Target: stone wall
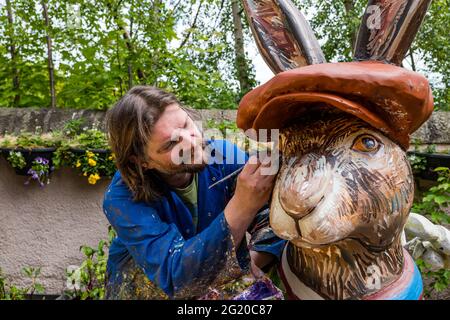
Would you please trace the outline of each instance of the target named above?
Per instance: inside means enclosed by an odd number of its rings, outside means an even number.
[[[101,111],[60,109],[18,108],[0,108],[0,134],[9,133],[19,133],[21,130],[33,132],[38,125],[44,132],[61,128],[68,120],[81,118],[85,119],[86,127],[96,127],[100,129],[104,129],[105,112]],[[412,141],[417,140],[420,145],[425,145],[435,144],[438,150],[450,148],[450,112],[443,112],[435,111],[431,117],[412,137]],[[226,120],[235,121],[237,110],[217,110],[213,109],[209,110],[204,110],[199,110],[200,115],[204,121],[213,120],[219,122]]]
[[[449,150],[450,146],[450,112],[434,112],[429,120],[418,130],[412,135],[412,144],[416,139],[419,145],[424,145],[424,146],[433,144],[437,146],[437,151],[444,150]]]
[[[99,180],[96,185],[89,185],[86,178],[69,168],[63,168],[53,173],[49,184],[42,188],[36,184],[24,185],[27,178],[22,176],[17,176],[12,168],[5,159],[0,158],[0,267],[3,271],[14,284],[20,286],[29,285],[28,280],[21,272],[22,267],[42,267],[40,282],[46,287],[46,294],[61,294],[65,286],[65,268],[71,265],[80,265],[84,257],[79,250],[81,245],[96,246],[99,240],[107,238],[107,231],[108,223],[103,213],[102,206],[103,194],[109,182],[108,180]]]
[[[85,126],[89,128],[94,127],[104,130],[105,115],[107,114],[103,111],[85,110],[57,109],[27,108],[0,108],[0,135],[7,133],[18,133],[22,131],[34,132],[36,127],[40,127],[43,132],[48,132],[54,130],[61,129],[68,120],[84,118]],[[199,115],[204,121],[213,120],[218,121],[229,120],[234,121],[236,117],[236,110],[208,110],[199,110]]]

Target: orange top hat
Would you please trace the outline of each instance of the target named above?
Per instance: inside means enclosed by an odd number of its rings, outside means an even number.
[[[280,73],[265,84],[258,87],[245,95],[239,106],[237,121],[238,127],[245,130],[250,129],[268,129],[281,128],[298,121],[302,115],[324,107],[334,107],[361,119],[382,132],[406,150],[409,146],[410,134],[419,128],[429,117],[433,110],[433,96],[427,79],[422,75],[393,65],[372,61],[363,62],[335,63],[318,64],[294,69]]]
[[[355,62],[339,63],[326,63],[325,57],[311,27],[301,13],[290,0],[242,0],[257,47],[268,65],[277,75],[265,84],[258,87],[243,97],[238,110],[237,124],[240,129],[280,129],[289,125],[302,123],[302,119],[306,114],[327,108],[335,108],[359,118],[379,130],[406,150],[409,146],[410,134],[419,128],[431,115],[433,108],[433,98],[429,83],[424,76],[400,67],[423,20],[432,0],[369,0],[367,9],[363,17],[354,50]]]

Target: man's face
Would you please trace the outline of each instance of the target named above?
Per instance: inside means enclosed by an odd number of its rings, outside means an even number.
[[[147,153],[149,160],[146,165],[148,169],[154,169],[164,174],[172,174],[201,171],[205,167],[204,154],[204,144],[201,132],[187,113],[176,104],[168,105],[154,127],[147,148]]]

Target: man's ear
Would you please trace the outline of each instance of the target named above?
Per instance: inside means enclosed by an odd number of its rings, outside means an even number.
[[[143,166],[141,167],[146,168],[147,166],[146,164],[142,164],[141,161],[138,160],[136,156],[130,156],[130,161],[135,164],[138,165]]]
[[[154,166],[150,163],[152,162],[144,162],[140,165],[146,170],[150,169],[154,169]]]
[[[153,165],[149,162],[140,161],[137,157],[133,155],[134,156],[130,156],[130,161],[137,165],[142,167],[144,170],[153,169]]]
[[[155,168],[154,162],[150,159],[147,161],[142,161],[141,163],[142,167],[146,170],[152,169],[156,169]]]

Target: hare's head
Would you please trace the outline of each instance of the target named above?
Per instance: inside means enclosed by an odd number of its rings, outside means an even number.
[[[272,197],[270,218],[272,227],[277,234],[298,246],[318,247],[347,239],[354,239],[375,250],[385,248],[398,239],[412,204],[414,186],[410,167],[406,157],[410,134],[419,128],[432,113],[433,99],[427,78],[399,66],[416,33],[431,0],[369,0],[369,6],[378,8],[381,28],[371,29],[367,21],[373,12],[369,12],[364,16],[355,51],[355,62],[341,63],[326,63],[314,34],[305,19],[289,0],[259,1],[243,0],[244,6],[260,50],[268,64],[277,75],[267,83],[253,90],[244,97],[239,108],[237,122],[241,129],[281,129],[279,148],[282,154],[282,163]]]
[[[345,239],[357,239],[367,246],[375,248],[384,248],[392,244],[403,228],[412,203],[414,186],[410,167],[404,151],[389,138],[360,119],[344,114],[321,114],[319,119],[308,119],[300,126],[295,125],[282,130],[280,144],[283,160],[273,193],[270,218],[272,227],[279,236],[289,240],[296,245],[314,247],[331,244]]]

